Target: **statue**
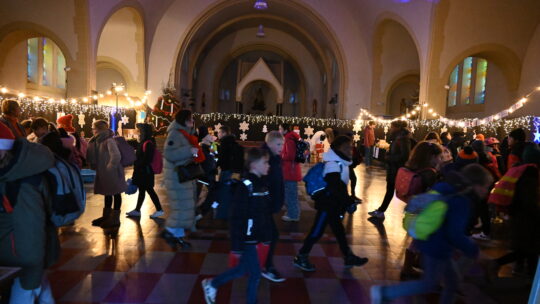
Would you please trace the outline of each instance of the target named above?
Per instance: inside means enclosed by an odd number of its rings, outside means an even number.
[[[254,99],[252,110],[257,111],[265,111],[266,109],[262,88],[263,87],[259,87],[256,94],[255,101]]]

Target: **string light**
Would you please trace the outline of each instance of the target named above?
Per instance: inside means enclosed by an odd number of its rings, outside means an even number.
[[[0,91],[2,94],[6,94],[8,91],[8,89],[4,87],[3,86],[0,90]]]

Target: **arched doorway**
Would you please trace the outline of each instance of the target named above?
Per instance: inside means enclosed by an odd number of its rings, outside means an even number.
[[[394,117],[402,116],[412,111],[417,103],[419,102],[419,98],[420,80],[418,75],[407,75],[394,82],[388,91],[386,102],[387,106],[386,113]]]
[[[245,86],[241,94],[242,112],[248,114],[266,114],[271,115],[275,113],[278,102],[278,93],[275,87],[269,82],[262,80],[251,81],[247,86]]]

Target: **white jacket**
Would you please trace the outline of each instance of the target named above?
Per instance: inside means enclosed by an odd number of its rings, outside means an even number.
[[[326,153],[323,154],[323,160],[325,163],[325,167],[323,173],[324,177],[329,173],[341,172],[341,180],[347,185],[349,182],[349,167],[352,163],[351,161],[347,161],[343,159],[335,153],[333,149],[329,149]]]

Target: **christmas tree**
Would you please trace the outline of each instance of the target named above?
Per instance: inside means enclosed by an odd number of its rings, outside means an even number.
[[[174,119],[175,114],[182,109],[181,102],[177,99],[176,94],[176,89],[173,87],[167,87],[163,89],[162,96],[159,97],[157,102],[153,109],[151,114],[154,116],[156,125],[158,128],[164,126],[168,126]]]

